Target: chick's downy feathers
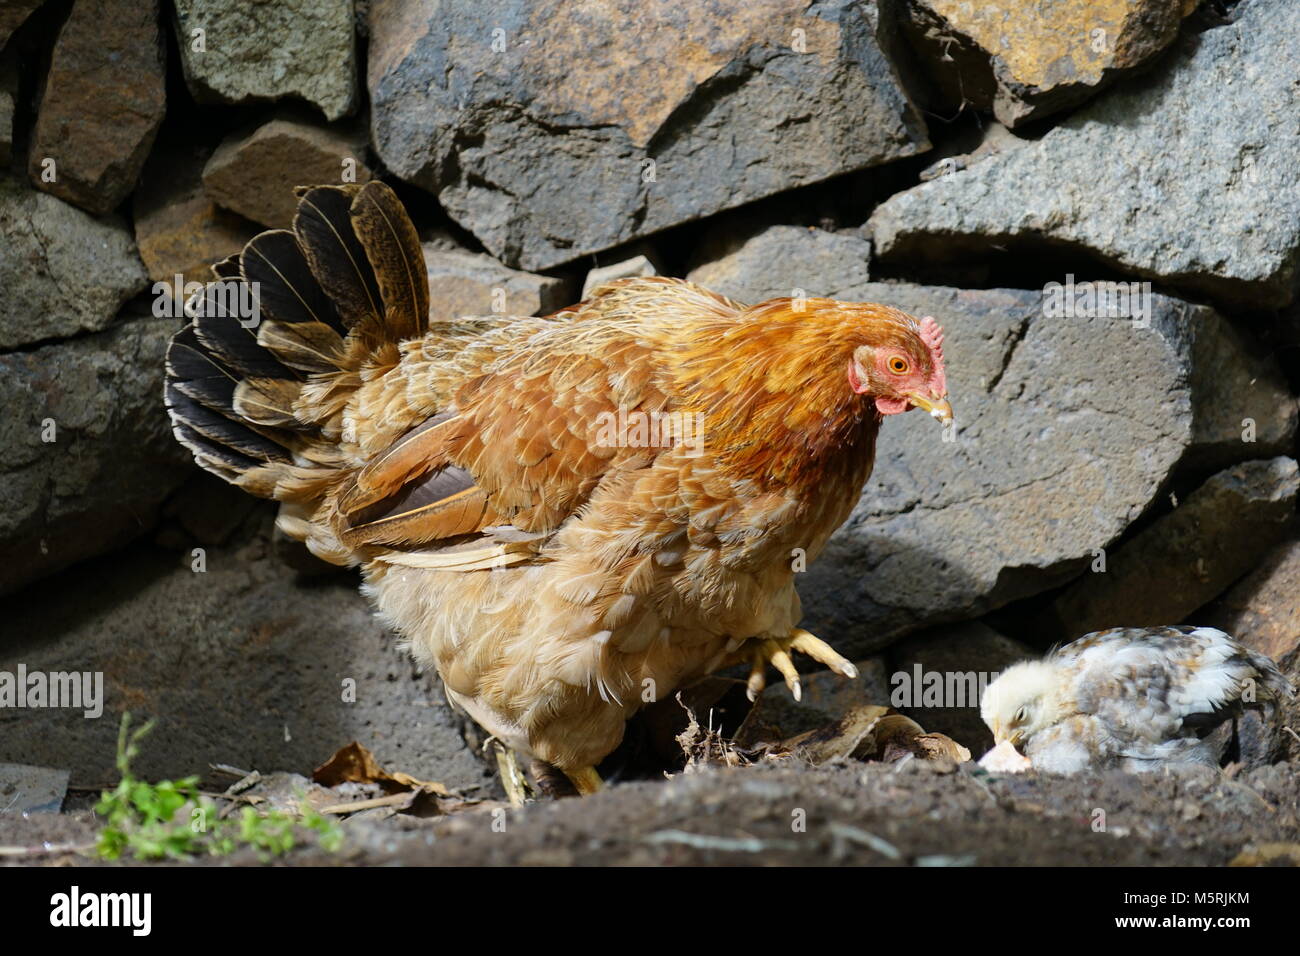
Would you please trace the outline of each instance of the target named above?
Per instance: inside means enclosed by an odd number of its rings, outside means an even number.
[[[1139,772],[1177,763],[1217,764],[1218,754],[1207,739],[1208,732],[1251,706],[1267,707],[1294,692],[1273,661],[1213,627],[1170,627],[1116,628],[1096,632],[1049,653],[1042,660],[1019,663],[1005,670],[986,688],[980,711],[998,743],[1007,742],[1019,748],[1035,769],[1064,773],[1110,766]]]

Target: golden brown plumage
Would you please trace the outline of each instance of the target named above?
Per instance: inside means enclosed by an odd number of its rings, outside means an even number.
[[[366,593],[420,661],[436,664],[450,696],[495,736],[582,779],[619,742],[627,716],[692,679],[737,660],[771,661],[789,674],[788,650],[804,650],[850,674],[849,664],[809,636],[792,640],[801,613],[793,579],[796,558],[813,559],[848,515],[870,473],[881,416],[919,406],[948,419],[939,327],[885,306],[782,298],[749,308],[677,279],[645,278],[611,282],[571,309],[546,317],[480,316],[429,326],[427,281],[415,231],[387,186],[304,189],[294,229],[255,238],[238,259],[239,276],[261,287],[259,322],[249,330],[229,316],[200,316],[175,338],[169,356],[167,399],[176,433],[202,466],[253,492],[281,501],[280,527],[329,561],[362,565]],[[236,275],[230,261],[217,274]]]

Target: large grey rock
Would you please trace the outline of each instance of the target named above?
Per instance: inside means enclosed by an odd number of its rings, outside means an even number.
[[[949,387],[957,423],[953,441],[946,441],[932,418],[916,413],[888,419],[882,425],[874,472],[854,513],[798,582],[808,627],[847,654],[864,654],[926,624],[971,617],[1061,582],[1087,564],[1148,508],[1178,466],[1206,468],[1291,450],[1297,408],[1272,360],[1257,357],[1215,311],[1162,296],[1152,296],[1149,328],[1118,318],[1045,318],[1039,293],[1005,290],[970,291],[875,283],[861,289],[861,298],[937,317],[945,328]],[[1247,418],[1255,420],[1254,442],[1242,441]]]
[[[116,208],[134,188],[166,111],[163,41],[158,21],[158,0],[77,0],[55,42],[28,157],[28,174],[34,186],[101,215]]]
[[[241,103],[298,97],[318,107],[331,121],[353,112],[358,97],[353,0],[174,0],[177,39],[186,81],[195,98],[202,102]]]
[[[688,280],[749,305],[777,297],[823,296],[852,301],[860,299],[870,280],[871,243],[859,237],[794,226],[773,226],[751,238],[721,257],[696,267],[687,276]]]
[[[1201,293],[1256,306],[1280,306],[1294,298],[1300,254],[1300,190],[1295,189],[1300,157],[1300,127],[1293,121],[1300,107],[1292,55],[1300,33],[1300,5],[1286,0],[1242,0],[1232,24],[1185,38],[1176,54],[1143,79],[1109,93],[1033,142],[889,198],[869,220],[881,260],[904,267],[959,259],[995,245],[1029,246],[1045,242],[1091,253],[1109,265]]]
[[[430,285],[430,318],[435,321],[445,321],[468,315],[486,315],[494,313],[514,315],[536,315],[555,311],[569,304],[567,283],[559,279],[511,269],[487,255],[461,250],[445,249],[434,243],[425,243],[423,250]]]
[[[0,759],[70,768],[75,784],[96,785],[114,781],[113,754],[120,715],[128,709],[137,722],[153,717],[159,720],[133,768],[148,779],[207,772],[211,762],[263,771],[287,770],[307,774],[339,748],[355,739],[371,749],[384,768],[459,787],[485,783],[484,765],[469,750],[435,680],[415,674],[408,658],[370,612],[353,576],[303,585],[290,569],[269,556],[264,536],[236,548],[211,548],[204,551],[205,572],[194,572],[192,552],[168,553],[143,545],[50,580],[2,603],[6,639],[0,647],[0,670],[98,672],[103,675],[103,714],[91,720],[75,709],[0,709]]]
[[[812,5],[794,0],[704,0],[686,5],[668,0],[605,0],[575,5],[556,0],[514,0],[488,5],[465,0],[377,0],[371,6],[369,76],[375,149],[391,171],[438,194],[443,207],[502,261],[530,269],[542,269],[786,189],[918,153],[929,147],[925,127],[882,50],[877,6],[864,0],[838,0]]]
[[[1107,556],[1104,572],[1085,574],[1052,603],[1046,624],[1059,636],[1072,638],[1110,626],[1144,626],[1196,622],[1187,617],[1223,591],[1293,530],[1300,471],[1292,458],[1283,457],[1245,462],[1216,474],[1176,506]]]
[[[114,215],[97,219],[52,196],[25,188],[0,174],[0,314],[0,350],[103,328],[111,323],[124,302],[147,286],[146,276],[127,228]]]
[[[942,109],[959,109],[967,105],[991,110],[1009,127],[1037,120],[1080,103],[1125,72],[1143,64],[1172,44],[1184,16],[1195,8],[1199,0],[1112,0],[1106,3],[1074,2],[1045,4],[1038,0],[1004,0],[1000,4],[973,3],[968,0],[905,0],[902,22],[919,58],[943,96]]]
[[[166,342],[178,324],[172,319],[132,318],[104,332],[0,357],[0,484],[6,489],[0,508],[0,594],[126,542],[151,529],[163,500],[189,473],[185,455],[173,439],[162,403],[163,360]]]

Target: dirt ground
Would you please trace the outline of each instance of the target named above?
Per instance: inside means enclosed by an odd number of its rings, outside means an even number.
[[[661,781],[618,782],[590,798],[542,799],[517,810],[495,800],[471,802],[452,812],[421,817],[379,809],[357,814],[343,822],[344,844],[336,854],[306,845],[275,861],[283,865],[910,865],[915,866],[1300,864],[1300,766],[1277,764],[1234,776],[1202,768],[1137,776],[1116,771],[1065,778],[1039,775],[993,776],[972,765],[913,760],[898,764],[843,762],[817,768],[767,763],[743,768],[708,767]],[[30,847],[92,843],[96,824],[84,798],[82,808],[56,815],[0,818],[0,845]],[[65,852],[13,855],[5,863],[64,865],[93,862],[84,854]],[[257,855],[243,850],[219,863],[257,866]]]

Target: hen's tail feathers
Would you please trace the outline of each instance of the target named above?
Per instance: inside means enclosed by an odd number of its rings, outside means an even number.
[[[272,230],[258,235],[237,255],[213,266],[217,278],[185,304],[191,321],[173,337],[166,359],[165,400],[177,439],[190,450],[201,467],[254,494],[283,501],[280,526],[296,538],[309,538],[308,519],[352,459],[348,445],[347,405],[359,388],[399,362],[399,343],[426,333],[429,302],[427,275],[417,233],[396,195],[381,182],[362,185],[302,187],[292,230]],[[318,542],[321,556],[345,564],[348,555],[329,542]]]

